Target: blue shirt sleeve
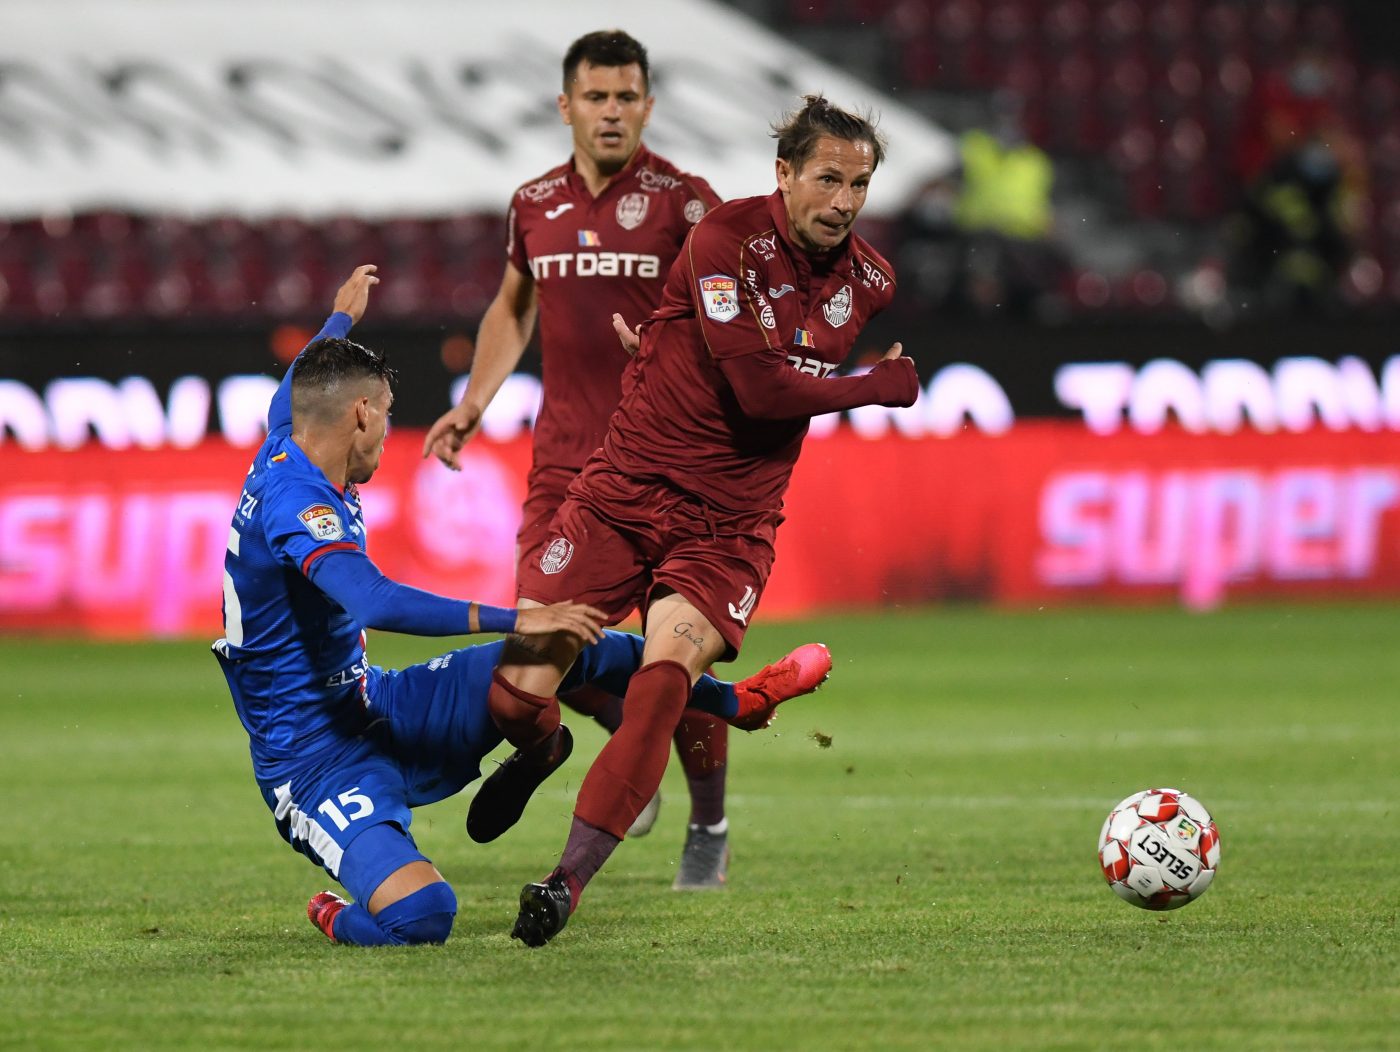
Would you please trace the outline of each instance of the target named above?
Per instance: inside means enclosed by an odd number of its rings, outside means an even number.
[[[270,550],[275,558],[307,575],[313,562],[330,551],[351,550],[359,551],[359,545],[348,533],[343,502],[328,484],[317,485],[305,480],[294,480],[289,482],[269,484],[262,502],[263,530]]]
[[[386,577],[362,551],[333,550],[325,557],[316,559],[310,564],[308,576],[322,592],[341,606],[359,624],[371,628],[423,636],[443,636],[469,633],[469,603],[400,584]]]
[[[295,360],[287,370],[270,404],[268,416],[268,432],[270,437],[284,437],[292,432],[291,389],[293,373],[296,364]],[[347,336],[353,325],[352,319],[344,312],[334,312],[328,318],[320,332],[309,342],[308,346],[320,339],[329,337],[342,338]]]

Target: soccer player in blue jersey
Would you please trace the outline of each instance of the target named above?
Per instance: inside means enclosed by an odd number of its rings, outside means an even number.
[[[345,338],[367,307],[376,267],[360,266],[337,293],[332,317],[289,369],[270,406],[268,436],[251,465],[230,528],[224,578],[225,636],[213,645],[249,738],[255,777],[283,839],[343,884],[353,901],[328,891],[311,898],[307,916],[334,942],[367,945],[444,942],[450,932],[457,907],[454,892],[412,839],[410,808],[446,798],[480,776],[480,761],[503,740],[486,702],[502,642],[459,649],[402,670],[380,669],[365,657],[365,627],[429,636],[505,631],[519,637],[562,632],[587,643],[565,686],[594,683],[621,696],[641,657],[641,638],[600,629],[601,611],[570,602],[519,611],[439,596],[388,580],[366,555],[366,531],[356,487],[375,474],[386,438],[393,374],[381,355]],[[749,729],[766,721],[778,703],[797,694],[780,662],[735,685],[711,679],[698,684],[690,704]],[[517,751],[492,777],[519,786],[520,807],[504,824],[514,824],[533,790],[569,756],[573,739],[555,720],[550,764],[524,763]]]

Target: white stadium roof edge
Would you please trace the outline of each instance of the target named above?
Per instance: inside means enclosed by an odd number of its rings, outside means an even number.
[[[0,61],[0,218],[109,208],[143,213],[327,216],[344,212],[374,217],[503,212],[513,188],[564,160],[570,142],[555,110],[560,60],[569,43],[584,32],[617,24],[636,36],[650,51],[657,105],[644,141],[684,169],[703,175],[726,198],[770,192],[774,186],[771,124],[809,92],[823,92],[838,105],[875,112],[891,147],[872,188],[867,215],[898,211],[924,182],[954,165],[955,143],[946,132],[888,96],[713,0],[667,0],[651,4],[526,0],[506,4],[430,0],[392,6],[353,0],[5,0]]]

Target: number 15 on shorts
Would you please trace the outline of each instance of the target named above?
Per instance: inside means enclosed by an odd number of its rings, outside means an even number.
[[[372,800],[359,792],[359,785],[337,795],[335,800],[327,799],[318,806],[317,811],[329,817],[339,830],[344,831],[352,821],[366,817],[374,813],[374,806]]]

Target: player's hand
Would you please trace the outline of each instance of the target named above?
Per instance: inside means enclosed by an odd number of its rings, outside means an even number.
[[[543,635],[561,632],[574,636],[585,643],[595,643],[601,639],[602,626],[607,617],[603,612],[593,607],[571,602],[561,602],[549,606],[524,608],[518,611],[515,633],[523,635]]]
[[[482,413],[479,407],[466,403],[461,403],[441,416],[430,428],[425,439],[422,454],[423,459],[433,454],[446,466],[455,471],[460,469],[458,454],[463,446],[474,437],[481,425]]]
[[[902,343],[895,342],[871,371],[875,374],[880,374],[880,395],[875,404],[893,408],[904,408],[914,405],[920,394],[919,377],[911,359],[902,356]]]
[[[377,265],[367,264],[356,268],[350,277],[338,290],[334,302],[333,310],[350,316],[353,324],[358,324],[367,309],[369,289],[381,280],[375,275]]]
[[[612,317],[613,328],[624,350],[631,356],[635,357],[640,347],[640,322],[635,329],[630,329],[620,314],[614,313]]]

